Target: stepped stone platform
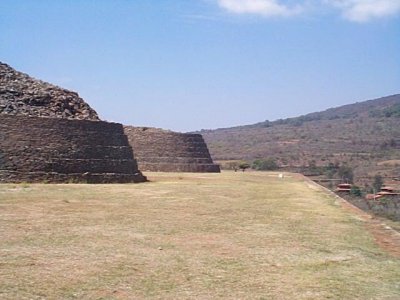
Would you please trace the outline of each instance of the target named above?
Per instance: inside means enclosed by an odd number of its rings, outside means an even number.
[[[7,65],[0,63],[0,182],[67,182],[112,183],[142,182],[147,180],[138,169],[137,163],[133,156],[133,152],[121,124],[111,123],[100,121],[95,111],[79,97],[77,93],[71,92],[38,80],[16,71]]]
[[[146,179],[138,170],[137,163],[133,156],[132,149],[125,135],[121,124],[102,122],[103,121],[72,120],[18,116],[0,115],[0,182],[76,182],[99,183],[111,183],[142,182]]]
[[[180,133],[153,128],[141,127],[124,126],[124,131],[134,151],[135,158],[137,159],[139,167],[142,171],[177,172],[220,172],[220,166],[214,163],[211,157],[206,144],[200,134],[188,134]]]

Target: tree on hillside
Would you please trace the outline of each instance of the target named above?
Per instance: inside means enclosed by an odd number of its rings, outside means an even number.
[[[353,171],[352,168],[346,165],[341,165],[338,170],[338,174],[342,180],[343,181],[350,183],[353,183],[354,177]]]
[[[329,164],[328,165],[324,167],[324,171],[325,175],[328,179],[333,179],[335,174],[337,173],[339,168],[339,164],[337,162],[335,163],[329,162]]]
[[[311,174],[321,174],[321,170],[317,165],[315,160],[312,160],[308,162],[308,169]]]
[[[350,194],[354,196],[361,197],[362,195],[361,189],[358,186],[354,185],[351,187]]]
[[[375,192],[379,192],[383,185],[383,179],[381,175],[375,175],[373,185],[373,189],[374,187]]]

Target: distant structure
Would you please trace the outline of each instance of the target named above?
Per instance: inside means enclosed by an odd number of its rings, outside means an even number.
[[[75,93],[35,79],[27,75],[17,71],[5,64],[0,62],[0,182],[84,182],[93,183],[142,182],[146,180],[139,170],[131,148],[121,124],[111,123],[100,121],[96,112]]]
[[[398,193],[395,193],[395,189],[393,187],[387,186],[383,186],[382,185],[381,190],[380,192],[382,193],[396,194]]]
[[[347,183],[342,183],[337,185],[336,192],[346,193],[350,193],[351,191],[351,189],[352,185]]]
[[[139,168],[143,171],[178,172],[220,172],[220,166],[214,163],[211,157],[206,144],[200,134],[191,134],[179,133],[155,128],[141,127],[124,126],[124,130],[134,151],[134,154],[138,162]]]
[[[380,191],[375,194],[369,194],[365,197],[368,199],[376,199],[374,200],[384,197],[391,197],[389,198],[399,197],[400,195],[400,193],[396,191],[395,190],[393,187],[387,186],[383,186]]]

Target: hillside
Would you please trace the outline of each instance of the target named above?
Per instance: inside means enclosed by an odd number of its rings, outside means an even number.
[[[353,168],[356,176],[374,176],[377,172],[384,176],[393,176],[400,175],[400,94],[343,106],[301,116],[295,118],[281,119],[273,122],[267,121],[251,125],[213,130],[202,130],[201,132],[208,145],[213,158],[218,161],[235,160],[244,160],[251,162],[256,159],[273,159],[281,167],[292,169],[302,169],[312,166],[325,166],[330,164],[347,164]]]

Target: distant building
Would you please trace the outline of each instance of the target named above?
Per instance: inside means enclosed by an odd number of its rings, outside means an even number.
[[[375,194],[367,194],[366,197],[367,200],[375,200],[384,197],[393,197],[400,196],[400,193],[395,191],[395,189],[391,187],[387,186],[383,186],[379,192]]]
[[[350,193],[352,185],[347,183],[341,183],[343,184],[338,184],[336,190],[336,192]]]
[[[388,186],[385,186],[381,187],[381,192],[385,192],[392,193],[396,190],[392,187]]]

